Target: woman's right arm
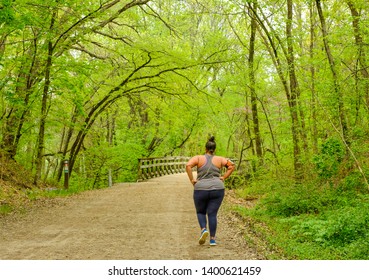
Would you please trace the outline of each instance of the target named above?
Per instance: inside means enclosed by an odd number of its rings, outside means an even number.
[[[198,165],[198,156],[195,156],[188,161],[186,165],[186,172],[191,183],[194,185],[197,181],[193,176],[192,169],[193,167]]]

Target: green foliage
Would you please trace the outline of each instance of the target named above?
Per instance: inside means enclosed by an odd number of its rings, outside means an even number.
[[[346,194],[350,194],[355,197],[357,193],[359,193],[366,194],[368,191],[367,187],[364,182],[362,174],[358,171],[353,170],[355,171],[351,171],[338,185],[337,188],[337,193],[338,197],[341,193]]]
[[[229,189],[236,189],[240,186],[246,186],[247,182],[247,176],[246,178],[243,174],[239,174],[239,172],[235,171],[234,171],[229,179],[227,179],[226,183],[226,187]]]
[[[344,207],[329,211],[319,216],[306,216],[290,220],[291,225],[290,232],[291,237],[298,243],[309,244],[314,248],[318,247],[328,251],[340,251],[341,258],[354,259],[368,259],[369,239],[369,210],[367,202],[363,203],[358,201],[358,205],[354,206]],[[320,258],[317,253],[314,258]],[[332,254],[331,256],[326,258],[332,258]]]
[[[299,185],[278,191],[275,191],[270,194],[260,203],[259,207],[272,216],[287,217],[295,216],[305,214],[312,214],[319,213],[328,208],[341,204],[341,205],[347,203],[344,199],[337,195],[336,191],[329,188],[321,190],[311,186]]]
[[[368,259],[369,241],[369,197],[361,173],[353,171],[335,185],[321,181],[309,184],[304,184],[293,186],[289,186],[282,182],[276,181],[267,185],[258,186],[256,182],[253,187],[247,187],[248,191],[238,191],[237,194],[249,197],[256,193],[260,199],[254,208],[247,210],[237,209],[236,211],[253,219],[257,222],[262,222],[268,226],[271,233],[266,236],[272,246],[276,246],[286,258],[295,259]]]
[[[318,175],[322,178],[327,179],[331,178],[338,173],[340,164],[344,160],[345,151],[341,141],[335,138],[329,138],[322,144],[320,153],[314,157],[314,161]]]
[[[0,3],[0,25],[4,24],[2,23],[9,24],[15,19],[14,13],[11,7],[11,0],[2,0]]]
[[[0,215],[5,214],[7,214],[13,211],[13,207],[9,206],[11,205],[5,204],[4,205],[0,205]]]

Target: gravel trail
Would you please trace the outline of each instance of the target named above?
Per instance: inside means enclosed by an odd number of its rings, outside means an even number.
[[[219,216],[217,241],[219,245],[211,247],[207,244],[200,246],[197,241],[200,232],[192,199],[192,188],[185,174],[176,174],[153,179],[146,182],[117,184],[110,188],[85,192],[81,194],[62,199],[52,206],[41,207],[28,212],[19,217],[10,219],[6,218],[0,220],[0,259],[9,260],[142,260],[201,260],[208,259],[227,260],[258,259],[257,255],[253,249],[247,246],[237,225],[222,208]]]

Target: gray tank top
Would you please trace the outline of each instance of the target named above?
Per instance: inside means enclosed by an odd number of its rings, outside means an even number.
[[[206,163],[204,165],[197,169],[197,181],[193,188],[196,190],[212,190],[225,189],[224,184],[222,180],[220,180],[220,169],[214,165],[212,164],[212,160],[213,156],[211,155],[205,154],[206,159]]]

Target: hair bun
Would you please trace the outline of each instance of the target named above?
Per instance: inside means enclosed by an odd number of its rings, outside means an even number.
[[[207,142],[205,146],[208,153],[209,151],[212,155],[213,154],[216,148],[215,137],[213,136],[211,136]]]

